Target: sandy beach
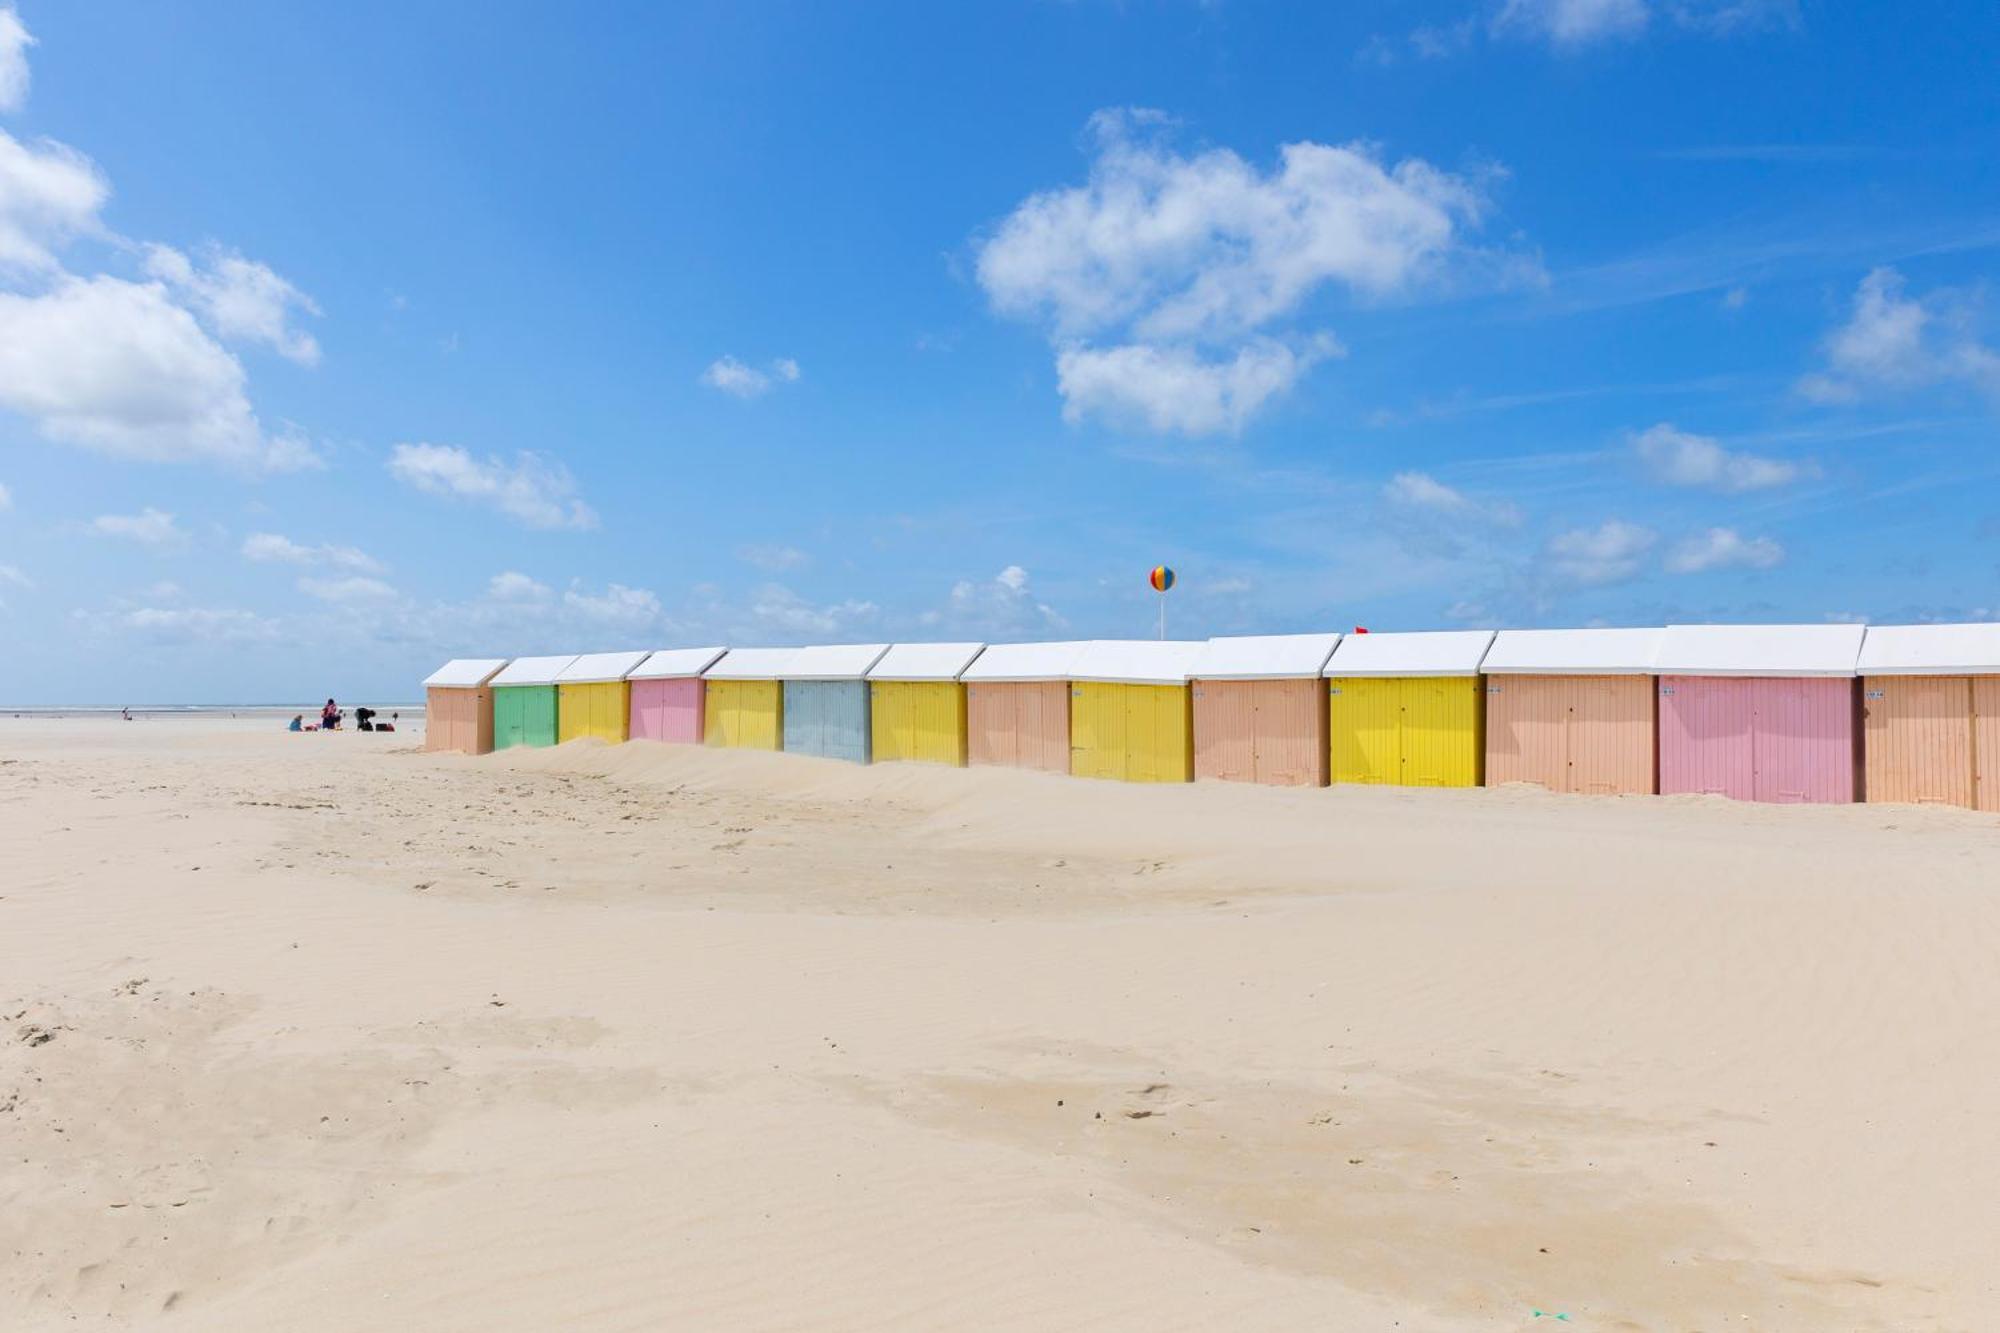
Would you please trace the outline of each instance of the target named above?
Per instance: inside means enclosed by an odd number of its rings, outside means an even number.
[[[0,1326],[487,1330],[690,1328],[1983,1329],[2000,1325],[2000,820],[1936,808],[1763,808],[1699,799],[1574,799],[1521,790],[1142,788],[1004,772],[845,765],[776,755],[590,743],[476,759],[421,754],[418,735],[287,736],[265,722],[0,719]]]

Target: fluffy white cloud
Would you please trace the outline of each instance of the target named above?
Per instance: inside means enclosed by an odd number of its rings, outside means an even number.
[[[338,604],[379,602],[393,599],[396,595],[395,589],[380,579],[360,576],[333,579],[303,578],[298,581],[298,590],[320,600]]]
[[[1924,300],[1907,296],[1900,272],[1887,267],[1872,270],[1858,285],[1849,318],[1822,342],[1826,369],[1804,376],[1796,386],[1810,400],[1832,404],[1854,403],[1871,391],[1902,391],[1945,382],[1966,383],[1989,393],[2000,393],[2000,355],[1978,341],[1971,327],[1969,309],[1953,292],[1939,292]]]
[[[1192,346],[1139,343],[1097,348],[1076,344],[1059,349],[1056,366],[1066,421],[1098,416],[1114,422],[1139,424],[1157,433],[1178,433],[1193,436],[1239,431],[1268,401],[1288,391],[1313,364],[1342,350],[1324,337],[1298,350],[1272,339],[1258,338],[1237,349],[1233,357],[1214,361]]]
[[[745,400],[762,395],[778,383],[797,382],[801,374],[798,363],[790,358],[778,358],[772,362],[769,371],[761,370],[745,363],[732,356],[725,355],[709,365],[700,378],[703,384]]]
[[[1643,466],[1654,479],[1666,485],[1704,489],[1725,493],[1738,493],[1784,486],[1813,473],[1808,465],[1726,449],[1714,438],[1681,431],[1669,423],[1661,423],[1631,436],[1632,445]]]
[[[220,643],[238,644],[273,641],[282,637],[281,625],[275,621],[242,609],[182,607],[167,608],[144,606],[94,612],[80,610],[72,614],[76,621],[88,629],[169,645],[192,644],[211,646]]]
[[[552,595],[549,587],[522,573],[515,571],[505,571],[492,577],[488,582],[487,595],[490,600],[501,602],[534,602],[546,600]]]
[[[97,228],[97,215],[111,193],[108,183],[90,159],[61,144],[45,140],[30,147],[0,131],[0,270],[50,271],[56,268],[54,251],[74,236]]]
[[[1018,564],[1010,564],[989,580],[959,580],[953,584],[945,607],[919,616],[925,626],[998,637],[1011,637],[1057,632],[1067,628],[1067,620],[1033,592],[1028,571]]]
[[[1078,336],[1126,323],[1142,338],[1240,334],[1294,310],[1311,292],[1332,281],[1375,296],[1399,292],[1432,271],[1461,243],[1463,228],[1478,221],[1483,199],[1474,184],[1414,159],[1386,167],[1366,144],[1335,146],[1302,141],[1282,147],[1278,168],[1266,174],[1225,148],[1183,157],[1147,131],[1166,123],[1157,112],[1100,111],[1091,124],[1099,151],[1086,185],[1039,193],[1022,202],[980,249],[977,275],[997,308],[1008,315],[1048,315],[1061,335]]]
[[[146,272],[168,285],[176,295],[199,311],[222,338],[263,343],[301,365],[317,365],[321,355],[316,339],[290,325],[294,313],[321,314],[313,300],[266,265],[215,247],[206,257],[206,263],[199,266],[179,251],[158,243],[147,247]]]
[[[479,460],[463,447],[422,443],[395,445],[387,467],[397,479],[425,493],[450,497],[489,507],[534,529],[591,529],[597,525],[596,513],[575,494],[575,482],[566,468],[530,452],[520,452],[512,465],[493,455]]]
[[[878,618],[880,609],[875,603],[851,599],[824,605],[812,605],[781,584],[767,584],[756,589],[751,602],[751,615],[756,625],[789,636],[808,635],[825,636],[841,634],[859,625],[872,622]]]
[[[751,566],[771,572],[778,572],[805,567],[811,559],[805,552],[789,546],[774,544],[748,544],[737,548],[736,553],[738,559]]]
[[[564,592],[563,603],[565,609],[588,623],[635,632],[660,623],[663,614],[660,601],[654,591],[612,583],[600,594],[591,594],[574,587]]]
[[[1769,538],[1745,538],[1733,529],[1714,527],[1677,543],[1666,559],[1666,566],[1671,572],[1688,574],[1728,568],[1769,569],[1783,562],[1785,551],[1779,543]]]
[[[310,566],[325,566],[370,574],[384,572],[382,563],[357,548],[327,544],[312,546],[297,543],[282,535],[269,533],[255,533],[245,538],[240,551],[244,558],[257,562],[274,562]]]
[[[215,341],[156,283],[137,284],[106,276],[85,279],[63,276],[41,296],[0,292],[0,406],[29,418],[44,437],[120,457],[149,461],[210,461],[263,470],[293,470],[321,465],[311,447],[294,435],[267,435],[248,402],[242,365]]]
[[[1509,527],[1518,525],[1523,517],[1518,506],[1506,500],[1481,501],[1437,480],[1428,474],[1420,472],[1404,472],[1395,475],[1384,487],[1384,496],[1396,505],[1455,518],[1473,518]]]
[[[27,100],[31,78],[27,51],[36,41],[22,23],[12,5],[0,9],[0,111],[19,110]]]
[[[1600,586],[1627,581],[1640,572],[1644,559],[1657,543],[1658,535],[1650,529],[1618,520],[1609,520],[1597,527],[1569,530],[1549,539],[1542,555],[1550,572],[1565,583],[1583,586]]]
[[[1289,143],[1272,170],[1262,170],[1225,148],[1184,155],[1166,141],[1167,118],[1155,111],[1100,111],[1091,122],[1095,153],[1085,184],[1035,193],[1016,207],[978,247],[977,276],[996,312],[1045,323],[1057,350],[1059,383],[1071,420],[1098,411],[1160,431],[1204,433],[1232,430],[1336,346],[1329,338],[1298,353],[1268,331],[1331,284],[1374,298],[1403,293],[1442,273],[1482,214],[1484,199],[1475,183],[1413,159],[1389,166],[1366,144]]]
[[[186,534],[178,527],[171,513],[148,507],[136,515],[104,515],[96,517],[86,527],[95,535],[127,539],[150,545],[167,545],[184,540]]]
[[[1650,16],[1647,0],[1507,0],[1492,24],[1496,33],[1514,33],[1542,39],[1559,48],[1575,48],[1602,41],[1633,37],[1644,31]]]

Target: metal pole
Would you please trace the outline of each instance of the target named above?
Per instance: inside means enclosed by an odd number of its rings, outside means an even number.
[[[1157,594],[1159,609],[1159,620],[1158,639],[1163,642],[1165,635],[1165,593]]]

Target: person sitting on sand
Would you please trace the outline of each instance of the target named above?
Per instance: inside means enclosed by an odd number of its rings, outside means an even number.
[[[293,732],[303,732],[304,728],[303,718],[303,714],[295,715],[288,725],[288,731]]]
[[[333,698],[329,698],[322,710],[321,719],[321,731],[329,731],[335,729],[339,726],[341,714]]]

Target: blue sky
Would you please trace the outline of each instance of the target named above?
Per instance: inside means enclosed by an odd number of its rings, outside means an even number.
[[[442,657],[705,643],[1149,635],[1152,563],[1176,566],[1175,634],[1464,625],[2000,617],[2000,325],[1991,288],[2000,251],[2000,14],[1988,8],[1733,0],[1471,0],[1341,5],[1098,3],[651,6],[136,4],[19,0],[0,27],[0,703],[402,697]]]

